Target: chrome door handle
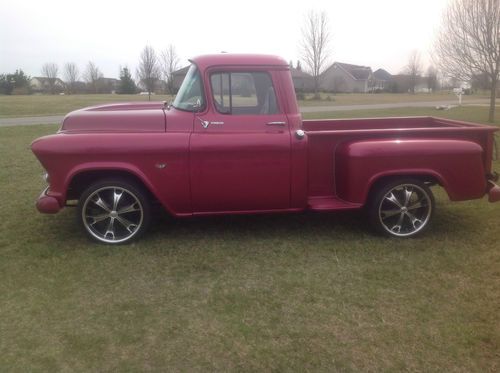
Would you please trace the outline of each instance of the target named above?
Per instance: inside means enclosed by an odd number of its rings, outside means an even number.
[[[273,122],[269,122],[265,125],[272,126],[285,126],[286,124],[286,122],[282,121],[271,121]]]

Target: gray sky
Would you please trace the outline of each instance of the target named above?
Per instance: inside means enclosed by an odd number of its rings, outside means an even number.
[[[96,0],[74,1],[38,0],[0,0],[0,73],[12,72],[19,67],[32,76],[39,75],[43,62],[56,62],[61,67],[66,61],[76,62],[81,72],[89,60],[94,61],[107,77],[117,77],[120,65],[128,65],[134,73],[141,49],[147,44],[160,51],[172,43],[177,49],[183,65],[194,55],[219,52],[260,53],[275,54],[295,62],[300,56],[301,29],[307,12],[312,9],[327,11],[332,36],[331,49],[331,62],[336,61],[371,66],[374,70],[381,67],[394,74],[403,69],[412,50],[420,50],[424,62],[428,63],[434,37],[439,28],[442,11],[449,0],[353,0],[265,1],[258,0],[242,1],[207,0],[117,1]]]

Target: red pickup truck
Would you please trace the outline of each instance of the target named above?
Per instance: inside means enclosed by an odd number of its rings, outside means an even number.
[[[429,117],[323,120],[302,120],[297,104],[288,64],[283,59],[272,56],[219,54],[194,58],[175,100],[169,105],[159,102],[124,103],[90,107],[67,114],[57,134],[39,138],[32,143],[32,149],[47,172],[46,178],[49,185],[36,202],[38,210],[44,213],[55,213],[67,205],[77,205],[81,224],[90,237],[100,242],[114,244],[129,242],[144,233],[150,221],[151,204],[158,201],[172,216],[254,213],[351,210],[365,208],[374,227],[388,236],[410,237],[422,232],[430,223],[435,207],[431,186],[441,185],[453,201],[476,199],[488,194],[491,202],[500,200],[500,188],[493,183],[499,178],[491,169],[495,127]]]

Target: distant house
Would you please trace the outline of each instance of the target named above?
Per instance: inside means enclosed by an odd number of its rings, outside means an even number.
[[[321,89],[328,92],[345,93],[365,93],[371,91],[373,80],[373,75],[370,67],[350,64],[337,62],[334,62],[330,67],[325,70],[322,76]]]
[[[49,91],[51,90],[50,79],[45,77],[34,77],[30,79],[30,84],[34,93],[53,93]],[[59,93],[63,91],[65,87],[64,82],[58,78],[54,78],[54,93]]]
[[[299,92],[310,92],[314,91],[314,80],[313,76],[305,72],[300,69],[298,69],[291,67],[290,70],[295,90]]]
[[[390,73],[385,70],[381,68],[380,68],[374,72],[373,73],[373,83],[372,90],[375,91],[392,91],[393,89],[393,77]]]

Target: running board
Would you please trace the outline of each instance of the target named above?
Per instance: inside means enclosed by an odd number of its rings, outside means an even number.
[[[340,199],[334,196],[315,196],[313,197],[309,197],[308,202],[308,209],[316,211],[323,211],[346,210],[350,210],[362,208],[362,204],[356,203],[351,203]]]

